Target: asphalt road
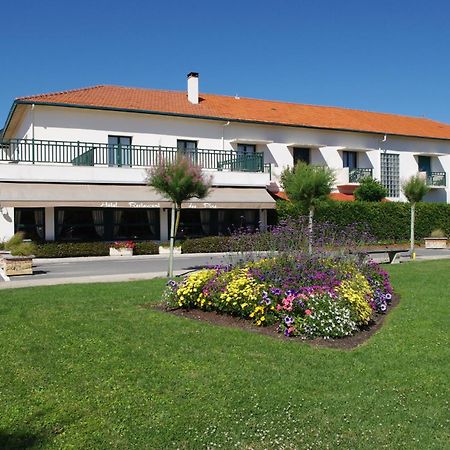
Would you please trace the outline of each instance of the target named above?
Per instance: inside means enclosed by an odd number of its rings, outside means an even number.
[[[121,281],[137,279],[145,279],[166,276],[168,264],[168,255],[153,255],[151,256],[136,256],[128,258],[112,257],[81,258],[34,260],[33,275],[11,277],[11,282],[0,282],[0,288],[39,285],[80,282]],[[196,255],[175,255],[174,264],[174,270],[177,275],[183,274],[206,266],[232,262],[229,256],[222,254],[210,254]],[[444,250],[435,250],[417,249],[417,259],[431,259],[450,258],[450,249]],[[374,259],[381,262],[387,260],[383,255],[375,255]]]
[[[151,256],[124,258],[71,258],[66,261],[64,259],[52,260],[43,260],[35,259],[33,266],[33,275],[25,276],[11,277],[11,283],[43,279],[61,279],[91,277],[120,276],[121,280],[124,276],[144,275],[165,276],[168,266],[168,257],[156,255]],[[176,255],[174,259],[174,271],[185,273],[202,267],[224,263],[228,261],[223,255],[203,255],[199,256],[181,255]]]

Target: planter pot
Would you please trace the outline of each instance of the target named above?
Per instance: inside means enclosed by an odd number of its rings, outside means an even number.
[[[133,248],[115,248],[111,247],[110,250],[110,256],[133,256]]]
[[[447,247],[447,238],[445,237],[440,238],[434,237],[427,237],[429,238],[425,238],[425,248],[430,249],[446,249]]]
[[[160,246],[159,247],[159,254],[169,254],[170,252],[170,247]],[[176,246],[173,250],[174,250],[174,254],[181,254],[181,247]]]
[[[1,262],[3,270],[6,276],[28,275],[32,275],[33,273],[32,265],[34,256],[33,255],[27,256],[15,256],[7,255],[2,258]]]

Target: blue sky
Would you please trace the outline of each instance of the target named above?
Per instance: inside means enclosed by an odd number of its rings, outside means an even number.
[[[186,89],[186,74],[190,71],[200,71],[200,90],[204,92],[314,104],[330,105],[427,117],[450,123],[450,2],[443,0],[422,2],[414,0],[350,0],[206,1],[202,0],[166,1],[103,0],[49,1],[26,0],[19,2],[5,2],[2,6],[0,92],[0,128],[15,97],[101,84],[113,84],[163,89],[182,90]]]

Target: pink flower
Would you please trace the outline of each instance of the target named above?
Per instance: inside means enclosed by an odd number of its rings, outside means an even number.
[[[305,314],[309,316],[310,314],[311,316],[311,312],[312,313],[310,309],[306,309],[305,312]]]

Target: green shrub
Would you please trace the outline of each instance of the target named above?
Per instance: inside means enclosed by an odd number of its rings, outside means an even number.
[[[354,193],[356,199],[361,201],[372,202],[378,202],[387,196],[387,189],[378,181],[370,177],[367,177],[361,180],[360,184]]]
[[[223,252],[230,251],[230,247],[231,243],[230,237],[226,236],[211,236],[209,237],[200,238],[194,239],[188,239],[182,243],[182,253],[210,253]]]
[[[41,258],[53,258],[76,257],[99,256],[108,256],[111,244],[106,242],[47,242],[36,244],[35,256]],[[148,242],[137,242],[133,253],[139,255],[148,254],[158,254],[158,245],[155,243],[150,241]]]
[[[44,243],[38,243],[36,246],[36,257],[43,258],[57,258],[72,257],[95,256],[105,256],[109,255],[109,244],[104,242],[48,242]]]
[[[159,252],[159,245],[156,243],[152,241],[147,241],[143,242],[137,242],[135,247],[134,250],[134,254],[137,255],[143,255],[158,254]]]
[[[22,243],[14,246],[10,249],[12,257],[13,256],[29,256],[34,255],[35,251],[35,246],[33,243],[29,242],[24,242]]]
[[[0,250],[5,250],[5,243],[4,242],[0,242]]]
[[[430,236],[436,238],[445,238],[446,236],[446,235],[442,229],[436,229],[431,232]]]
[[[330,201],[324,202],[317,206],[315,217],[316,222],[327,222],[343,227],[355,223],[365,224],[375,239],[379,241],[408,241],[410,234],[410,204],[401,202],[346,202]],[[443,203],[427,203],[421,202],[416,205],[416,221],[415,225],[416,239],[422,239],[429,236],[433,229],[441,228],[446,235],[450,235],[450,205]],[[277,204],[278,220],[301,216],[303,212],[287,201],[279,201]]]
[[[24,232],[16,232],[4,245],[5,249],[11,251],[15,246],[20,245],[23,243],[24,236]]]
[[[10,251],[12,256],[29,256],[34,254],[35,250],[35,245],[30,242],[24,242],[24,232],[16,232],[4,245],[5,249]]]

